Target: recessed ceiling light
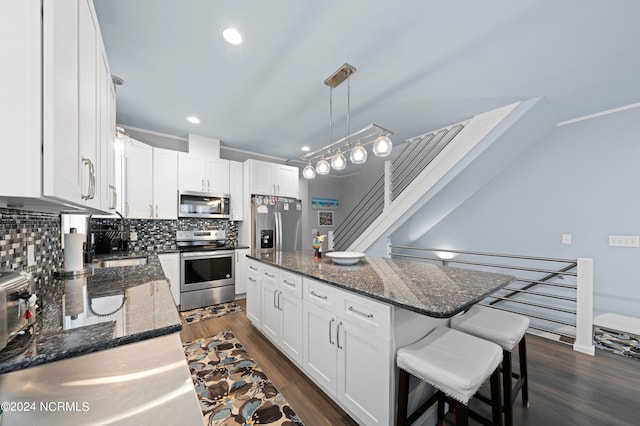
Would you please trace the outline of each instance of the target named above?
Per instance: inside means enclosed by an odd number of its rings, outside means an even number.
[[[236,45],[241,44],[243,41],[243,37],[242,35],[237,29],[233,28],[227,28],[223,29],[222,34],[224,38],[228,43]]]
[[[200,121],[197,117],[193,116],[190,116],[186,118],[188,122],[195,124],[199,124],[200,122]]]
[[[309,152],[310,151],[310,147],[306,146],[304,146],[300,149],[305,152]]]

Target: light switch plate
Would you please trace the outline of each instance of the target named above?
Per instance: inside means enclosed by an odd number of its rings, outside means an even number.
[[[572,244],[572,234],[562,234],[562,239],[561,237],[562,244],[564,244],[568,245]]]

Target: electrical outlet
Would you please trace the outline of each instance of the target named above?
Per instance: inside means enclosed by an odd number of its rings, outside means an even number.
[[[131,231],[129,236],[129,240],[132,242],[134,242],[138,240],[137,232],[135,231]]]
[[[562,244],[568,245],[572,244],[572,234],[562,234],[562,236],[561,240]]]
[[[640,247],[640,236],[629,236],[613,235],[609,235],[609,246],[626,247]]]
[[[36,265],[35,264],[35,248],[33,244],[27,246],[27,265],[28,267]]]

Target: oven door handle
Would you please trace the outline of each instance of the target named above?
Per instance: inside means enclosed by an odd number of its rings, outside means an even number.
[[[183,259],[209,259],[214,258],[233,257],[234,253],[235,252],[226,250],[227,251],[221,251],[199,252],[184,252],[180,254]]]

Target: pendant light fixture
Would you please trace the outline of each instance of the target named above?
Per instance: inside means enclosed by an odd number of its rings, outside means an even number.
[[[300,158],[306,165],[303,170],[303,177],[307,179],[314,179],[316,174],[323,175],[329,174],[332,168],[337,171],[344,170],[348,164],[344,153],[349,153],[349,158],[352,163],[357,165],[366,163],[368,155],[366,146],[372,144],[373,151],[376,156],[385,157],[390,155],[393,143],[389,137],[393,132],[371,123],[361,130],[351,133],[350,122],[350,76],[357,70],[352,66],[346,63],[324,81],[324,84],[330,87],[329,117],[330,133],[330,144],[318,150],[306,154]],[[337,141],[333,142],[332,125],[332,93],[334,88],[347,80],[347,128],[349,135]],[[314,168],[311,161],[317,161]]]
[[[386,157],[390,155],[392,148],[392,141],[385,135],[381,135],[374,141],[372,149],[375,155],[379,157]]]

